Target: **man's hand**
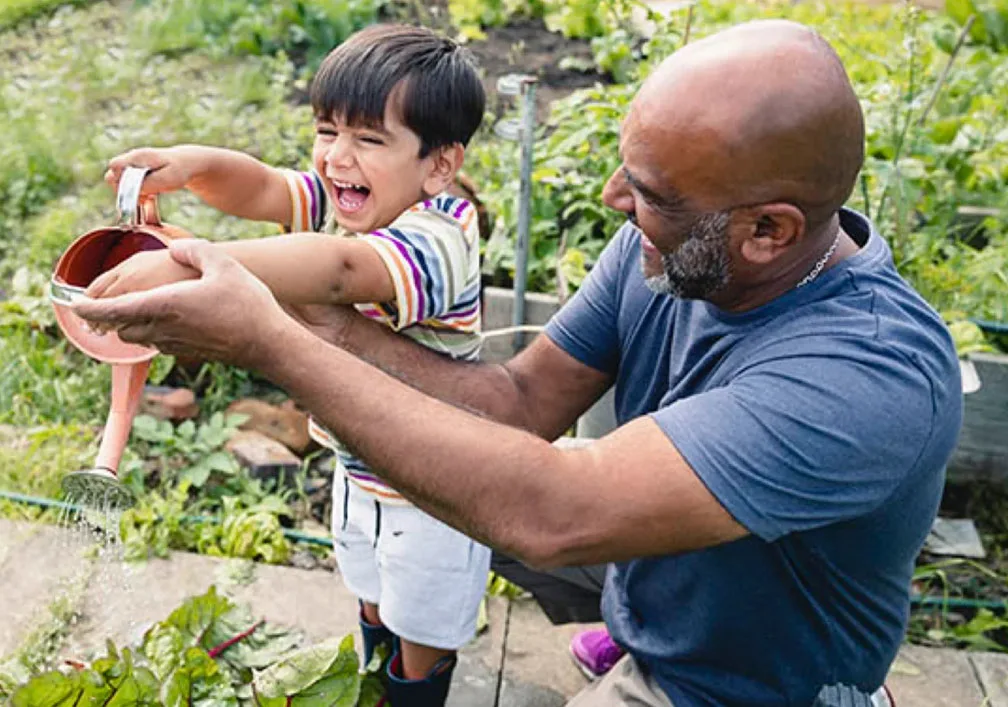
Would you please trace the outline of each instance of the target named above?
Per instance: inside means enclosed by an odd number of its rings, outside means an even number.
[[[202,240],[186,239],[171,243],[169,252],[176,263],[201,273],[199,279],[175,283],[144,292],[135,292],[107,299],[85,300],[73,306],[75,312],[99,328],[116,330],[124,341],[153,346],[165,353],[226,362],[254,370],[267,363],[274,344],[283,338],[283,328],[295,324],[283,311],[266,286],[232,258]]]
[[[87,289],[86,295],[94,299],[115,297],[124,294],[149,290],[156,287],[201,277],[199,271],[176,261],[167,249],[163,250],[138,252],[119,265],[96,278]]]

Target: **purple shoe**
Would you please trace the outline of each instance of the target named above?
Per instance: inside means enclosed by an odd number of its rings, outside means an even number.
[[[602,628],[580,632],[573,637],[570,643],[570,653],[576,665],[589,680],[595,680],[609,671],[624,654],[624,650],[613,641],[606,629]]]

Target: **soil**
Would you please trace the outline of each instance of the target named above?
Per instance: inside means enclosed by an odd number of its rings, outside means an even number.
[[[486,39],[470,40],[467,45],[484,77],[489,109],[495,113],[501,113],[502,101],[497,92],[497,80],[503,76],[516,73],[536,76],[538,80],[536,90],[537,122],[544,122],[552,102],[577,90],[599,83],[611,83],[610,78],[595,71],[577,71],[560,68],[560,62],[567,57],[575,58],[588,65],[592,65],[592,51],[588,40],[567,38],[558,33],[550,32],[542,19],[513,18],[507,26],[486,29]],[[422,24],[451,36],[457,34],[449,19],[445,0],[438,0],[425,5],[415,3],[407,9],[400,9],[394,19]]]
[[[496,89],[497,78],[514,73],[530,74],[538,78],[536,89],[537,103],[537,122],[543,122],[547,117],[549,103],[576,90],[601,82],[608,83],[610,79],[595,71],[584,72],[561,69],[559,65],[563,58],[572,57],[592,63],[592,54],[589,42],[585,40],[568,39],[559,34],[548,31],[542,20],[524,20],[515,21],[508,25],[488,31],[486,39],[470,43],[469,48],[478,60],[480,68],[485,72],[484,82],[491,107],[498,99]]]

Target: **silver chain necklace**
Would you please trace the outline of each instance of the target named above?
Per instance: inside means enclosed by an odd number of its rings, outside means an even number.
[[[822,257],[816,263],[813,268],[795,287],[800,288],[812,282],[822,271],[826,264],[835,252],[840,244],[840,238],[843,231],[839,228],[837,234],[832,244]]]

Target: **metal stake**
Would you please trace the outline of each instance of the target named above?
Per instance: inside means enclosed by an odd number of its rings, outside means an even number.
[[[512,323],[513,327],[521,327],[525,322],[525,312],[527,280],[527,268],[530,237],[531,201],[531,181],[536,112],[535,97],[536,77],[528,75],[508,75],[499,79],[497,86],[499,93],[506,95],[520,95],[522,99],[522,117],[520,127],[514,120],[502,121],[496,129],[497,134],[508,139],[517,139],[521,141],[520,184],[518,207],[517,238],[515,249],[514,299]],[[516,352],[524,345],[524,329],[516,329],[512,346]]]

